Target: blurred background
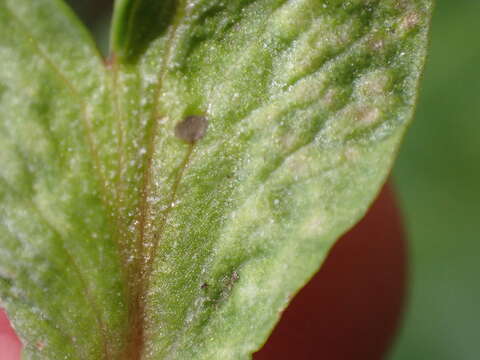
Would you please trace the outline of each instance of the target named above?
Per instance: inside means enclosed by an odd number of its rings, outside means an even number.
[[[408,304],[402,327],[388,360],[479,360],[480,354],[480,256],[480,138],[480,0],[437,0],[432,27],[430,50],[415,120],[406,138],[393,173],[393,178],[402,213],[409,245],[410,269]],[[112,0],[68,0],[98,37],[101,48],[106,52]]]
[[[411,266],[411,286],[409,304],[403,328],[394,348],[392,360],[475,360],[480,358],[480,106],[480,0],[437,0],[433,19],[430,50],[416,116],[406,138],[394,171],[394,178],[410,246]]]

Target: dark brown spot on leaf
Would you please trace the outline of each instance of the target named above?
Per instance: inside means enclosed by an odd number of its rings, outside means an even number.
[[[204,137],[208,126],[208,122],[205,116],[196,116],[189,116],[180,122],[175,126],[175,136],[180,139],[190,144],[194,143]]]
[[[231,278],[231,282],[233,283],[239,280],[240,277],[238,273],[236,272],[238,271],[234,271],[232,274]]]

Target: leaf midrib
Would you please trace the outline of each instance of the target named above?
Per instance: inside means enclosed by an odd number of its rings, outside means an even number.
[[[153,232],[153,245],[150,249],[146,247],[146,228],[154,225],[150,216],[151,206],[147,200],[151,191],[152,169],[159,123],[166,115],[160,111],[160,98],[171,59],[174,46],[178,31],[186,12],[187,0],[181,0],[177,2],[175,14],[168,33],[164,53],[162,57],[160,70],[157,77],[157,83],[155,87],[152,108],[149,118],[150,131],[147,135],[147,149],[144,168],[139,193],[140,200],[138,205],[139,213],[137,220],[136,240],[133,245],[137,255],[133,264],[129,265],[125,262],[121,262],[128,274],[128,287],[129,321],[124,353],[120,356],[125,359],[142,359],[147,341],[145,337],[146,323],[146,295],[150,286],[150,280],[159,243],[163,236],[169,215],[173,207],[171,205],[175,200],[178,188],[182,179],[184,171],[187,167],[195,144],[190,145],[180,166],[178,174],[169,193],[165,194],[168,199],[168,207],[162,214],[162,219]],[[121,71],[118,63],[113,66],[114,78],[118,78],[118,72]],[[117,114],[119,122],[123,121],[123,115],[121,111]],[[115,103],[120,104],[118,91],[116,90],[114,95],[117,99]],[[118,133],[124,137],[124,129]],[[114,81],[114,86],[118,87],[118,82]],[[119,144],[123,143],[123,139],[119,139]],[[119,167],[120,173],[123,173],[123,169]]]

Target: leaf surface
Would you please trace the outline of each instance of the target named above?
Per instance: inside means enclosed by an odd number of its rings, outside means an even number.
[[[345,1],[215,0],[179,1],[117,0],[112,29],[112,59],[104,65],[88,35],[61,2],[54,0],[1,0],[0,5],[0,147],[0,190],[1,232],[0,295],[25,343],[25,357],[31,359],[246,359],[262,345],[290,298],[320,266],[333,242],[363,215],[386,177],[412,113],[424,59],[431,4],[426,0]]]

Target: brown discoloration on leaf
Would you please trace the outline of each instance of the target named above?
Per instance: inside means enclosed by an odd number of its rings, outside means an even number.
[[[421,19],[419,14],[416,12],[412,12],[408,14],[402,19],[402,20],[400,24],[400,30],[403,32],[407,32],[415,28],[419,24]]]
[[[190,144],[194,143],[204,137],[208,126],[208,122],[206,118],[207,117],[195,115],[193,116],[189,116],[180,122],[175,126],[175,136],[180,139]]]

